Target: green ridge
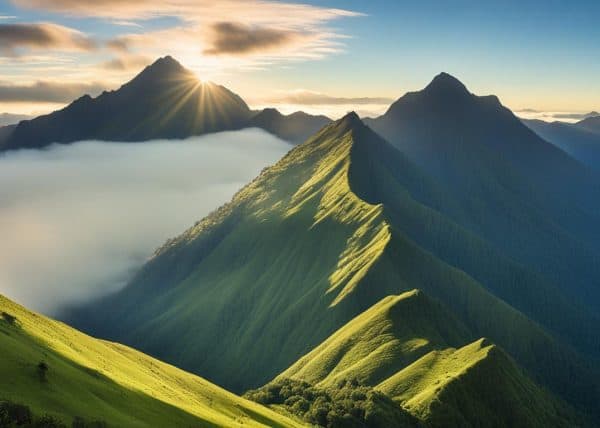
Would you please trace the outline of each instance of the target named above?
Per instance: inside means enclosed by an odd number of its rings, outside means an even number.
[[[65,325],[29,311],[0,295],[0,350],[0,399],[27,405],[35,415],[50,414],[69,424],[77,416],[90,420],[103,420],[111,427],[198,427],[221,426],[226,427],[243,426],[284,427],[301,426],[301,424],[226,391],[202,379],[122,345],[92,338]],[[48,366],[44,381],[38,376],[37,365],[42,362]]]
[[[591,413],[600,397],[597,367],[563,342],[570,338],[583,349],[598,342],[593,317],[562,294],[553,284],[495,251],[485,240],[454,223],[441,209],[459,213],[462,208],[405,157],[362,124],[356,114],[348,114],[296,148],[235,195],[232,201],[162,247],[123,291],[69,314],[65,317],[88,331],[133,345],[149,353],[239,392],[264,384],[331,335],[336,330],[386,296],[418,288],[439,301],[476,337],[489,337],[514,357],[536,381]]]

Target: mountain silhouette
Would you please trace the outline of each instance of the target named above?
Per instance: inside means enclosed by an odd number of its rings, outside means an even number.
[[[508,257],[528,266],[563,287],[564,291],[588,304],[591,310],[598,311],[596,303],[600,298],[600,290],[590,282],[590,278],[599,278],[600,229],[591,226],[600,223],[600,184],[594,173],[560,149],[544,140],[526,126],[494,96],[477,96],[469,92],[465,86],[450,75],[441,73],[422,91],[408,93],[393,103],[383,116],[365,121],[438,182],[460,207],[458,212],[442,211],[461,226],[487,240]]]
[[[23,148],[40,148],[55,143],[70,143],[87,139],[137,142],[155,139],[179,139],[208,133],[252,127],[259,127],[293,143],[300,143],[331,120],[323,116],[313,116],[300,111],[285,117],[273,109],[266,109],[258,113],[251,110],[241,97],[222,86],[209,82],[200,82],[193,72],[186,69],[172,57],[166,56],[155,61],[130,81],[115,91],[105,92],[95,98],[84,95],[61,110],[10,126],[0,128],[0,150],[9,150]]]
[[[597,116],[589,117],[575,124],[574,126],[581,129],[600,135],[600,115],[595,115]]]
[[[331,121],[332,120],[323,115],[311,115],[301,111],[296,112],[289,115],[284,115],[274,108],[265,108],[250,119],[249,126],[255,126],[263,129],[285,140],[295,143],[301,143]]]
[[[582,163],[593,169],[600,170],[600,133],[595,133],[578,124],[574,124],[557,121],[549,122],[533,119],[522,119],[523,123],[547,141],[557,146]]]

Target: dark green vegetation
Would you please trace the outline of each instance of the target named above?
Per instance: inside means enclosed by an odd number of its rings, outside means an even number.
[[[473,333],[442,306],[416,290],[397,296],[389,296],[352,320],[263,388],[248,395],[253,401],[282,404],[271,398],[284,383],[297,382],[308,391],[331,391],[353,379],[352,385],[361,385],[387,395],[427,427],[566,427],[579,426],[583,423],[568,407],[533,383],[501,349],[484,339],[473,340]],[[295,413],[297,400],[289,400],[284,405]]]
[[[345,380],[330,388],[316,388],[305,382],[288,379],[279,379],[259,389],[247,392],[245,397],[261,404],[271,406],[276,409],[281,408],[300,417],[312,425],[329,428],[349,428],[368,427],[372,428],[405,427],[421,427],[419,420],[394,403],[388,396],[371,388],[361,385],[355,380]]]
[[[273,109],[268,109],[258,112],[251,111],[243,100],[225,87],[208,82],[201,83],[194,74],[168,55],[147,67],[135,78],[117,90],[103,93],[95,99],[86,94],[61,110],[29,120],[22,121],[17,125],[0,127],[0,151],[24,148],[40,148],[55,143],[69,143],[90,139],[113,141],[141,141],[163,138],[182,138],[214,132],[239,129],[247,127],[260,127],[273,134],[294,143],[300,143],[331,120],[324,116],[314,116],[301,112],[285,116]]]
[[[198,377],[156,360],[127,347],[87,336],[65,325],[31,312],[0,296],[0,409],[0,427],[63,427],[86,428],[123,427],[232,427],[236,426],[289,427],[302,425],[266,408],[232,394]]]
[[[549,123],[541,120],[522,120],[523,123],[547,141],[557,146],[573,157],[589,167],[600,171],[600,133],[594,133],[579,126],[581,122],[577,124],[572,124],[561,122],[553,122]]]
[[[32,413],[28,406],[5,400],[0,400],[0,427],[7,428],[19,427],[26,428],[66,428],[69,426],[72,428],[107,428],[106,422],[98,420],[92,421],[87,421],[80,417],[75,417],[70,425],[66,425],[63,421],[56,417],[49,415],[36,416]]]
[[[127,343],[239,392],[265,384],[356,316],[385,297],[417,288],[441,303],[465,330],[468,339],[446,343],[458,350],[484,336],[505,350],[528,374],[532,380],[588,414],[598,412],[600,378],[596,361],[599,343],[597,299],[597,258],[592,236],[583,236],[582,227],[595,219],[594,203],[584,195],[594,195],[594,183],[581,165],[528,130],[494,98],[476,98],[444,77],[433,85],[452,83],[449,94],[460,98],[446,104],[418,102],[410,119],[427,127],[411,137],[428,145],[427,131],[444,130],[450,140],[439,140],[441,154],[450,165],[437,171],[424,161],[419,167],[351,114],[332,124],[295,149],[234,196],[233,200],[160,248],[123,291],[65,315],[65,319],[90,332]],[[520,140],[490,141],[481,127],[446,119],[439,111],[435,121],[427,116],[431,108],[460,111],[462,104],[469,114],[483,113],[484,123],[499,132],[516,126]],[[518,150],[522,158],[545,153],[541,169],[525,170],[532,160],[516,159]],[[572,187],[569,196],[557,176],[563,174]],[[429,100],[431,88],[408,98]],[[505,146],[510,153],[491,155],[489,146],[499,150]],[[565,279],[576,266],[586,273],[578,272]],[[459,160],[465,164],[452,176]],[[549,184],[556,184],[555,193],[549,192]],[[462,133],[465,144],[456,135]]]
[[[271,108],[266,108],[252,117],[248,126],[255,126],[263,129],[285,140],[295,143],[301,143],[320,130],[322,127],[331,122],[331,119],[322,115],[314,116],[300,111],[287,115],[282,115],[278,110]]]

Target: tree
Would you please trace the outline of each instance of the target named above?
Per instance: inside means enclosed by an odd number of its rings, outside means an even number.
[[[47,379],[47,373],[49,369],[48,365],[43,361],[41,361],[37,366],[37,373],[39,378],[41,382],[45,382]]]

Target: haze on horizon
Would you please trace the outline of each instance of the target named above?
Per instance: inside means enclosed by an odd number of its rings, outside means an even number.
[[[421,2],[306,0],[277,2],[270,0],[224,0],[217,3],[203,0],[177,0],[167,3],[156,0],[104,0],[92,3],[73,0],[6,0],[0,6],[0,113],[38,114],[57,109],[85,93],[96,95],[105,89],[117,88],[158,57],[171,54],[203,79],[223,84],[244,98],[254,108],[274,106],[286,113],[296,110],[326,114],[335,119],[351,109],[366,117],[383,113],[392,101],[408,91],[423,88],[438,72],[445,71],[463,80],[476,94],[494,93],[513,111],[535,110],[544,116],[547,112],[582,113],[600,109],[600,56],[598,51],[600,3],[586,0],[570,3],[535,0],[498,2],[457,1],[449,9],[432,0]]]

